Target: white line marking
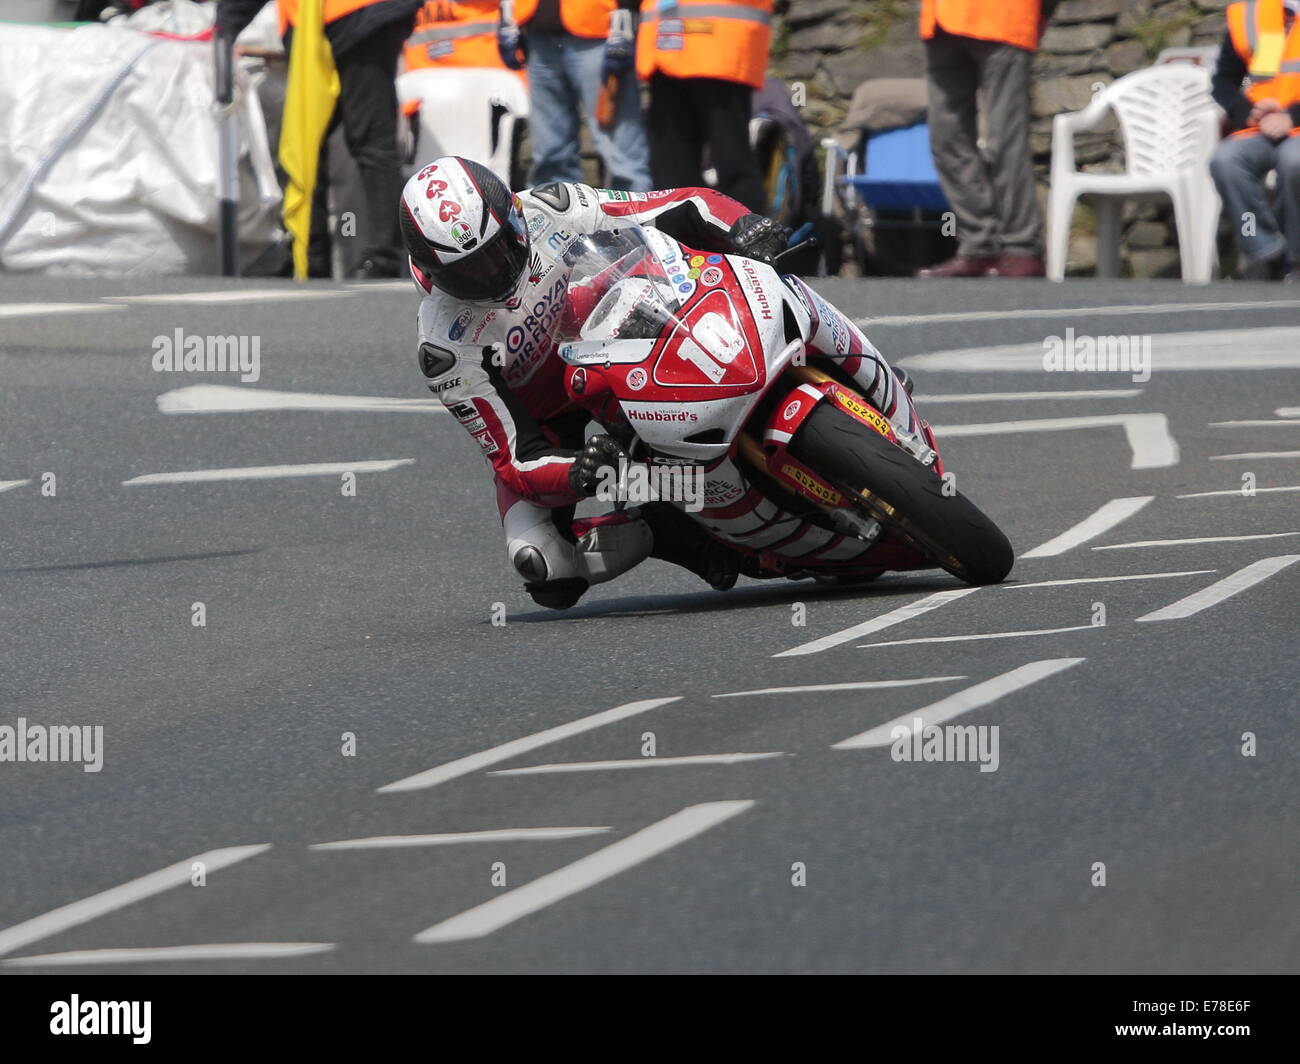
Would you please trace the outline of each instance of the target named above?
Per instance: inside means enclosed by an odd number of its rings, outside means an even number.
[[[862,681],[777,687],[713,694],[712,698],[725,698],[779,694],[807,693],[837,691],[881,689],[887,689],[961,680],[968,677],[961,676],[950,676],[926,677],[912,679],[873,681]]]
[[[998,436],[1021,432],[1064,431],[1088,428],[1119,426],[1123,428],[1132,453],[1131,469],[1160,468],[1176,465],[1179,460],[1179,446],[1170,433],[1166,416],[1158,413],[1115,414],[932,427],[935,435],[940,439],[968,436]]]
[[[1300,553],[1260,559],[1199,591],[1162,608],[1137,618],[1139,622],[1163,621],[1186,618],[1217,604],[1265,580],[1300,560]]]
[[[934,593],[914,602],[894,609],[865,622],[772,655],[776,658],[811,654],[821,652],[910,619],[943,606],[975,592],[980,589],[963,587]]]
[[[1179,495],[1175,498],[1185,499],[1211,497],[1234,496],[1245,498],[1251,497],[1238,488],[1234,489],[1185,494]],[[1281,486],[1277,487],[1253,488],[1253,494],[1287,492],[1295,492],[1300,491],[1300,486]]]
[[[914,401],[921,407],[937,404],[1031,400],[1075,400],[1137,397],[1142,394],[1143,388],[1107,389],[1060,391],[1036,391],[925,395],[913,396]]]
[[[859,319],[854,323],[864,328],[871,326],[945,322],[970,322],[986,320],[997,321],[1043,318],[1071,318],[1083,316],[1129,316],[1141,314],[1180,314],[1192,311],[1223,311],[1273,309],[1300,307],[1300,300],[1284,301],[1145,304],[1063,308],[1022,308],[992,311],[957,312],[921,315],[901,315]],[[1037,345],[1041,357],[1042,345]]]
[[[12,318],[55,314],[59,315],[89,313],[104,311],[125,310],[125,307],[112,306],[96,303],[29,303],[27,304],[13,304],[0,306],[0,318]]]
[[[483,937],[511,923],[602,882],[682,843],[748,810],[755,803],[749,800],[704,803],[690,806],[588,856],[430,927],[414,936],[414,941],[423,944],[449,942]]]
[[[1256,419],[1250,420],[1240,420],[1209,423],[1209,427],[1262,427],[1285,426],[1300,426],[1300,420]]]
[[[498,829],[468,832],[396,836],[379,836],[312,844],[308,848],[314,851],[340,851],[448,845],[488,842],[533,841],[553,841],[608,833],[612,828],[604,827],[550,827]]]
[[[1210,460],[1226,461],[1231,460],[1244,460],[1300,457],[1300,451],[1277,451],[1275,452],[1250,452],[1210,456]]]
[[[1198,544],[1228,542],[1235,542],[1279,538],[1300,535],[1299,531],[1277,533],[1206,537],[1140,541],[1092,547],[1094,551]]]
[[[1105,583],[1149,580],[1216,573],[1217,569],[1209,570],[1177,571],[1162,573],[1059,579],[1019,584],[1011,583],[1000,585],[1000,589],[1051,587],[1078,584]]]
[[[909,733],[915,733],[915,718],[920,718],[923,726],[927,724],[939,725],[974,709],[985,706],[1005,696],[1065,670],[1085,660],[1084,658],[1060,658],[1032,662],[982,682],[923,708],[896,718],[833,745],[832,749],[859,749],[892,745],[894,741],[893,730],[900,726],[907,728]]]
[[[979,634],[936,637],[925,637],[865,644],[861,644],[859,648],[873,648],[917,644],[926,644],[999,639],[1051,635],[1105,627],[1101,625],[1089,625],[1036,630],[1026,630]]]
[[[380,787],[376,793],[389,793],[429,788],[549,744],[681,700],[682,695],[663,698],[634,701],[580,719],[502,744],[493,748],[458,759]]]
[[[24,485],[31,483],[30,477],[29,479],[6,481],[0,481],[0,493],[15,489]]]
[[[544,774],[701,765],[727,765],[786,756],[783,752],[761,752],[678,756],[674,757],[645,757],[629,759],[586,762],[550,763],[510,769],[494,770],[487,774],[495,776]]]
[[[1021,555],[1021,558],[1035,558],[1059,555],[1104,533],[1138,512],[1153,500],[1154,496],[1141,496],[1116,499],[1109,501],[1088,517],[1068,530],[1039,546]]]
[[[191,385],[158,395],[156,402],[158,410],[163,414],[221,413],[286,410],[386,412],[405,411],[441,413],[447,409],[438,399],[395,398],[370,396],[357,396],[278,391],[227,385]]]
[[[202,853],[79,901],[68,904],[0,931],[0,955],[69,929],[136,902],[190,882],[195,862],[201,862],[209,873],[225,868],[269,850],[270,843],[219,849]]]
[[[1253,328],[1156,333],[1151,336],[1150,362],[1144,369],[1156,372],[1175,371],[1220,372],[1290,368],[1300,368],[1300,328],[1290,325]],[[927,373],[938,371],[1044,373],[1045,344],[1041,341],[941,351],[909,356],[898,360],[903,367]],[[1117,380],[1123,383],[1139,383],[1123,364],[1134,365],[1135,359],[1122,357],[1128,352],[1120,350],[1114,364],[1120,372],[1110,373],[1111,355],[1098,352],[1097,363],[1103,371],[1087,373],[1087,381]],[[1002,312],[994,312],[994,317],[1003,318]],[[927,317],[919,320],[929,322],[936,319]],[[868,333],[874,322],[866,326]]]
[[[286,287],[285,288],[207,291],[180,293],[165,293],[104,297],[107,303],[146,304],[177,304],[210,303],[218,304],[304,301],[328,299],[351,298],[356,292],[343,289],[317,290]]]
[[[138,476],[122,482],[126,486],[270,479],[327,475],[340,475],[347,472],[359,473],[388,471],[415,462],[413,458],[334,463],[324,463],[198,470],[149,474]]]
[[[1290,407],[1277,408],[1275,411],[1276,416],[1283,418],[1300,417],[1300,406]]]
[[[293,942],[254,942],[206,944],[158,947],[113,948],[65,952],[12,958],[2,962],[5,966],[20,967],[146,963],[164,961],[275,959],[306,956],[332,951],[336,946],[330,943]]]
[[[407,280],[387,280],[383,281],[369,281],[350,283],[345,287],[352,289],[375,291],[388,291],[393,290],[410,291],[414,290],[413,282]]]

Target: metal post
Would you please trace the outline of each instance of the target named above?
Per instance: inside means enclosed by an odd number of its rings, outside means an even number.
[[[215,96],[218,132],[218,250],[222,276],[239,276],[239,236],[238,213],[239,185],[238,171],[239,155],[239,130],[234,108],[233,41],[218,31],[214,33]]]

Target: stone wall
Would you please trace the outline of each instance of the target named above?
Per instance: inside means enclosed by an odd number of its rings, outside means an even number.
[[[1040,193],[1045,193],[1053,115],[1085,107],[1098,81],[1104,83],[1149,64],[1163,48],[1181,46],[1217,46],[1225,29],[1224,10],[1230,0],[1062,0],[1052,15],[1035,61],[1031,146],[1040,179]],[[855,87],[867,78],[924,76],[924,55],[918,33],[919,0],[778,0],[772,64],[779,76],[806,87],[805,117],[817,137],[837,129]],[[1128,206],[1123,245],[1124,264],[1135,276],[1177,276],[1178,268],[1176,242],[1166,205],[1146,204]],[[1122,167],[1122,154],[1116,132],[1105,130],[1076,137],[1076,159],[1085,170],[1114,170]],[[1088,271],[1095,262],[1091,212],[1086,207],[1076,210],[1069,268]]]

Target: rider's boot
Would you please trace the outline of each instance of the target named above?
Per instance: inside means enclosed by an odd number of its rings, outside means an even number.
[[[742,556],[709,536],[701,526],[677,507],[668,502],[649,502],[636,508],[635,512],[650,529],[653,537],[650,557],[667,561],[686,569],[703,579],[715,590],[724,591],[734,586],[741,570]]]

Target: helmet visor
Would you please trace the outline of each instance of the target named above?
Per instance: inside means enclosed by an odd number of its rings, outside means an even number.
[[[529,243],[522,211],[512,206],[504,223],[490,239],[469,255],[444,263],[420,263],[422,269],[436,287],[457,298],[477,302],[501,302],[511,295],[527,263]]]

